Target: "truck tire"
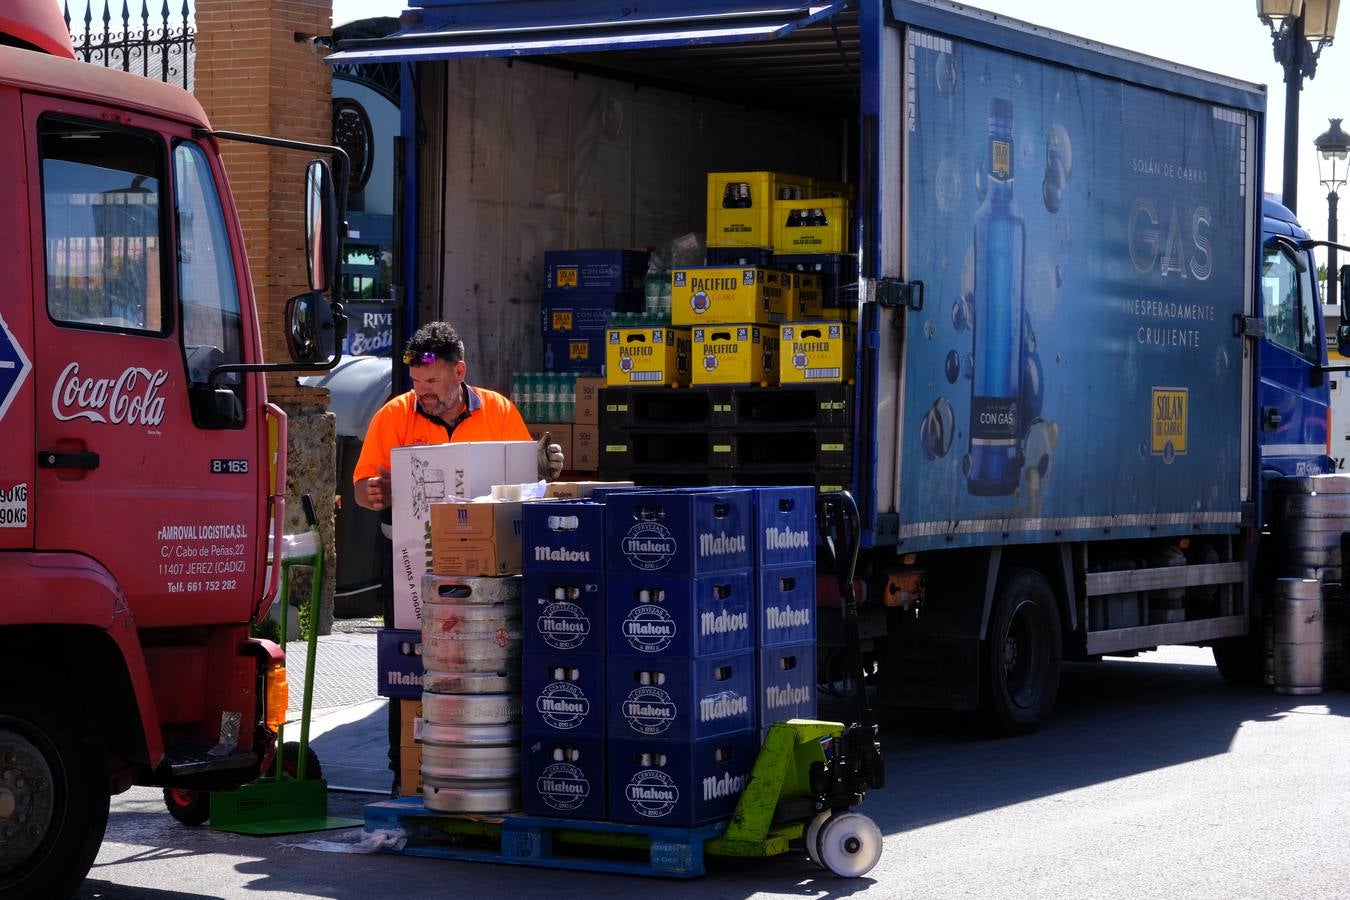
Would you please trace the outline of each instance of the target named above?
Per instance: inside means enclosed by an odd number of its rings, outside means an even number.
[[[110,798],[107,759],[100,733],[87,708],[70,689],[46,682],[48,675],[0,668],[0,680],[7,684],[42,685],[0,699],[0,896],[12,900],[44,900],[72,895],[83,881],[98,852],[108,820]],[[17,825],[20,810],[26,815],[23,826],[9,833],[5,824]]]
[[[1011,736],[1034,731],[1050,718],[1058,691],[1062,657],[1062,639],[1059,613],[1054,593],[1044,577],[1034,569],[1014,568],[1008,572],[997,590],[986,639],[983,644],[981,708],[988,725],[995,734]]]
[[[1216,666],[1222,677],[1230,683],[1247,685],[1260,683],[1264,674],[1264,648],[1260,639],[1252,634],[1215,641],[1211,646]]]

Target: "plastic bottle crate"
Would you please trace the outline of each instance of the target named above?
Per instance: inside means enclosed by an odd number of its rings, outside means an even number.
[[[817,385],[715,387],[670,389],[654,388],[608,388],[601,394],[600,423],[602,429],[641,428],[657,429],[722,428],[756,429],[761,427],[850,428],[852,424],[853,387],[841,384]]]
[[[852,434],[846,429],[741,430],[684,431],[601,428],[600,447],[601,470],[615,461],[622,467],[664,466],[675,467],[703,465],[712,468],[764,468],[783,469],[846,468],[852,464]]]
[[[601,460],[600,477],[606,480],[630,480],[642,487],[701,487],[730,485],[739,486],[768,486],[801,485],[814,487],[819,493],[831,493],[854,488],[851,468],[794,469],[790,468],[740,470],[712,469],[702,466],[660,465],[640,465],[624,464],[622,460]]]

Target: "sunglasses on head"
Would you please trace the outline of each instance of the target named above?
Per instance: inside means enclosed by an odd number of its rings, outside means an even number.
[[[417,353],[409,351],[405,351],[403,355],[403,361],[405,365],[425,366],[434,364],[439,358],[435,352],[425,352]],[[457,360],[446,357],[445,361],[453,365]]]

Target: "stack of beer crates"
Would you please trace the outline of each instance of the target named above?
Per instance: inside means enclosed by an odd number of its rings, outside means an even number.
[[[693,826],[731,815],[759,751],[755,700],[753,496],[747,489],[613,493],[606,497],[605,546],[607,562],[607,756],[610,820],[632,824]]]
[[[622,249],[577,249],[545,251],[545,289],[540,297],[545,371],[599,374],[605,361],[605,331],[615,313],[642,312],[645,304],[643,285],[648,263],[646,251]]]

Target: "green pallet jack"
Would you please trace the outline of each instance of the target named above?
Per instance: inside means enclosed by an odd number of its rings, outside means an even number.
[[[362,825],[362,820],[327,815],[327,788],[318,758],[308,744],[317,644],[320,599],[322,594],[324,550],[311,498],[307,493],[302,499],[309,530],[305,534],[284,539],[281,558],[270,562],[280,566],[279,615],[281,649],[286,650],[290,569],[295,566],[309,567],[312,571],[308,613],[309,630],[298,743],[285,743],[285,724],[278,726],[274,753],[257,780],[233,790],[207,792],[165,788],[165,801],[173,817],[186,824],[202,824],[209,818],[212,829],[243,834],[273,835],[338,829]]]
[[[852,724],[797,719],[771,725],[746,787],[723,835],[706,841],[705,850],[710,856],[761,857],[787,853],[793,840],[801,839],[811,860],[841,877],[862,877],[880,860],[882,835],[872,818],[853,811],[869,790],[884,786],[884,765],[867,696],[860,647],[858,604],[853,585],[860,538],[859,516],[855,500],[847,491],[820,495],[817,504],[817,529],[838,580],[846,640],[845,655],[856,707]]]

